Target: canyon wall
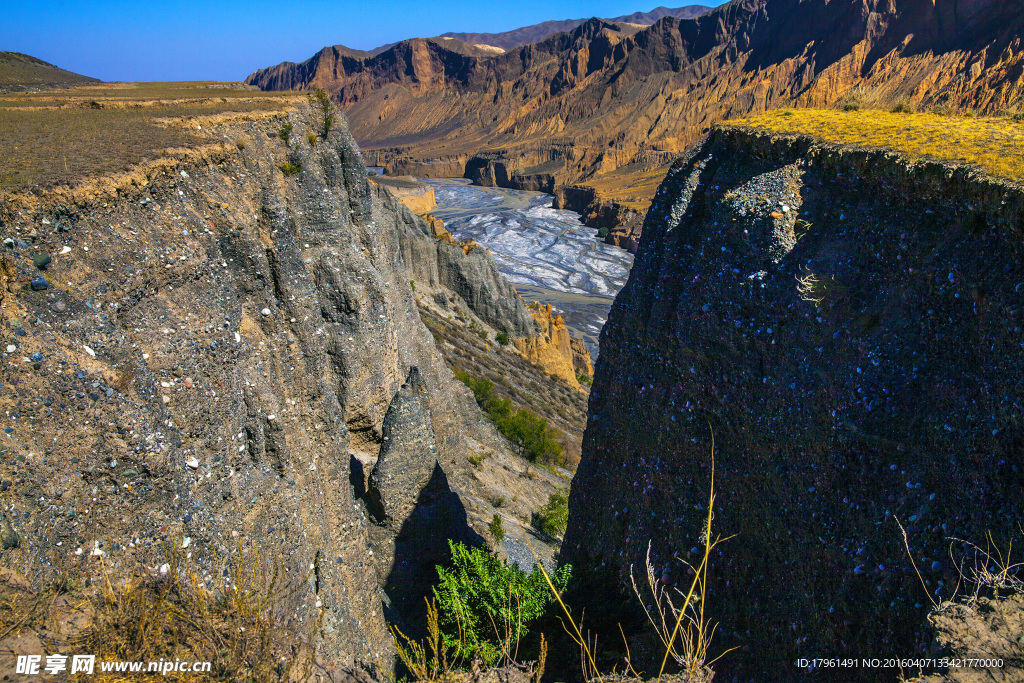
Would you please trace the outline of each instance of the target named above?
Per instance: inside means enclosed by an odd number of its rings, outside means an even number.
[[[718,129],[690,157],[675,163],[653,201],[633,268],[602,333],[582,458],[571,489],[569,523],[561,555],[587,588],[574,596],[593,624],[607,624],[612,638],[617,620],[633,628],[634,655],[652,650],[628,583],[632,566],[639,572],[648,549],[657,578],[686,590],[691,575],[680,561],[700,562],[711,476],[714,430],[714,534],[733,537],[713,551],[706,614],[717,626],[713,656],[735,646],[714,668],[725,679],[787,680],[797,657],[857,656],[884,651],[909,656],[932,651],[925,619],[932,599],[950,599],[960,582],[955,562],[974,561],[968,541],[1005,549],[1024,515],[1021,405],[1024,401],[1024,246],[1024,188],[981,175],[970,168],[908,161],[889,151],[857,151],[742,129]],[[906,528],[909,553],[897,521]]]
[[[447,538],[481,544],[494,511],[487,500],[524,498],[539,507],[556,486],[542,476],[522,492],[522,464],[480,412],[470,391],[450,373],[416,307],[411,281],[429,283],[474,316],[515,337],[536,335],[534,319],[483,249],[467,252],[433,237],[430,227],[382,189],[370,187],[360,153],[343,122],[314,146],[296,133],[289,148],[276,135],[281,119],[245,120],[204,123],[208,136],[234,141],[180,165],[158,165],[88,198],[67,193],[16,198],[0,212],[5,236],[0,294],[5,442],[0,467],[4,570],[39,581],[58,569],[94,585],[156,575],[171,551],[211,591],[239,566],[276,566],[285,587],[276,606],[296,658],[309,655],[314,670],[337,680],[356,669],[385,674],[392,664],[392,641],[384,617],[415,634],[435,563],[445,560]],[[297,132],[306,132],[306,111],[289,116]]]

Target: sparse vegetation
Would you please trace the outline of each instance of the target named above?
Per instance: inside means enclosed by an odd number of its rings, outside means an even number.
[[[565,533],[568,519],[568,495],[563,492],[557,492],[549,495],[548,503],[538,512],[534,516],[533,525],[540,531],[554,537],[560,537]]]
[[[500,545],[504,539],[505,535],[505,531],[503,527],[502,519],[499,514],[495,513],[488,527],[497,545]]]
[[[292,122],[285,122],[280,128],[277,134],[279,139],[286,145],[290,145],[290,137],[294,129]]]
[[[506,346],[510,343],[510,339],[507,333],[503,332],[496,333],[496,341],[502,346]]]
[[[911,104],[904,102],[899,102],[891,109],[892,113],[915,113],[915,108]]]
[[[974,164],[991,174],[1019,181],[1024,179],[1024,130],[1006,117],[941,116],[930,113],[893,113],[874,110],[843,112],[831,110],[799,109],[789,115],[776,111],[729,122],[723,125],[750,126],[775,132],[808,135],[830,142],[858,147],[885,147],[894,149],[914,158],[933,158],[939,160]]]
[[[316,135],[312,133],[307,133],[306,135],[307,141],[311,147],[317,144],[318,139]]]
[[[210,592],[197,572],[180,556],[172,552],[160,572],[116,586],[107,581],[90,589],[70,579],[71,573],[61,573],[37,594],[0,581],[0,607],[13,619],[0,618],[0,638],[12,636],[23,630],[41,630],[60,635],[67,648],[97,655],[97,659],[142,661],[175,660],[210,661],[213,668],[203,679],[222,681],[256,681],[287,680],[309,661],[294,647],[296,635],[287,628],[278,606],[290,595],[304,587],[304,580],[287,582],[279,565],[268,566],[258,558],[233,564],[217,590]],[[167,680],[198,680],[188,674],[169,673]],[[81,627],[66,625],[75,623],[68,615],[86,615]],[[98,675],[96,680],[121,681],[125,678]]]
[[[168,122],[196,117],[236,113],[257,115],[261,112],[280,112],[297,98],[295,93],[264,93],[211,83],[140,83],[120,86],[88,86],[40,92],[0,94],[0,156],[4,161],[0,174],[0,191],[73,185],[85,179],[127,170],[134,166],[166,155],[168,150],[193,147],[205,141],[205,131],[192,126],[174,125]]]
[[[287,177],[295,175],[301,172],[301,163],[293,163],[289,161],[286,161],[281,163],[279,167],[285,176]]]
[[[598,229],[598,236],[603,239],[604,238],[610,233],[610,228],[604,226]]]
[[[459,543],[450,542],[452,559],[450,567],[438,566],[439,584],[434,589],[437,606],[440,641],[452,658],[468,662],[478,659],[491,666],[504,656],[513,659],[520,640],[529,632],[531,624],[537,620],[554,599],[548,591],[546,573],[538,563],[529,575],[513,563],[504,562],[481,548],[471,548]],[[564,590],[571,575],[571,567],[566,565],[556,571],[550,581],[556,590]]]
[[[848,101],[843,106],[843,110],[848,112],[851,111],[860,111],[861,107],[860,103],[856,101]]]
[[[315,117],[315,126],[317,133],[321,139],[325,139],[329,134],[335,122],[335,117],[334,108],[332,104],[328,93],[324,89],[318,88],[309,93],[309,101],[312,107]]]
[[[545,464],[562,464],[564,460],[564,449],[559,440],[560,434],[548,425],[547,420],[526,409],[514,410],[510,400],[497,397],[494,393],[494,383],[489,380],[475,378],[467,373],[460,371],[455,373],[457,378],[469,387],[473,392],[477,402],[505,438],[527,459]]]
[[[593,378],[587,375],[577,374],[576,377],[578,382],[582,385],[589,387],[593,386]]]

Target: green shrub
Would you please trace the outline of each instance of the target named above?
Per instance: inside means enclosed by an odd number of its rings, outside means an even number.
[[[593,385],[593,379],[586,375],[577,375],[577,381],[581,384],[590,387]]]
[[[605,238],[610,233],[610,229],[607,227],[601,227],[598,231],[598,236],[601,238]]]
[[[316,135],[312,133],[307,133],[306,137],[308,142],[311,146],[315,146],[318,139]]]
[[[281,164],[280,168],[286,177],[298,174],[301,170],[301,164],[296,163],[296,164],[286,161]]]
[[[293,123],[287,122],[282,125],[278,132],[278,136],[286,145],[290,145],[290,136],[293,131]]]
[[[1024,123],[1024,113],[1015,113],[1012,117],[1013,121],[1020,123]]]
[[[496,333],[496,340],[501,346],[506,346],[510,343],[510,339],[507,333],[502,332]]]
[[[895,105],[892,109],[892,113],[915,113],[915,109],[911,104],[904,102],[900,102]]]
[[[316,118],[315,123],[318,134],[322,140],[327,137],[331,130],[335,121],[335,116],[333,106],[330,100],[329,94],[321,88],[317,88],[309,94],[309,100],[314,112]]]
[[[538,530],[551,536],[560,537],[565,533],[568,519],[568,495],[563,492],[557,492],[550,495],[548,502],[534,517],[533,524]]]
[[[450,567],[437,566],[439,584],[433,589],[439,609],[442,638],[446,647],[454,651],[455,655],[468,662],[479,659],[489,666],[494,664],[502,654],[502,643],[515,645],[529,630],[530,624],[540,617],[554,599],[538,565],[528,574],[514,564],[502,561],[480,548],[470,548],[462,544],[449,541],[452,558]],[[550,576],[557,591],[563,591],[571,575],[571,566],[566,565]]]
[[[505,532],[503,526],[501,516],[495,512],[488,527],[497,544],[501,544],[505,536]]]
[[[547,420],[526,409],[514,410],[510,400],[498,397],[494,394],[494,383],[486,379],[478,379],[463,371],[456,371],[456,377],[472,390],[477,402],[504,437],[518,450],[520,455],[534,462],[539,461],[546,464],[562,464],[564,460],[564,449],[560,441],[560,433],[549,425]]]
[[[843,111],[856,111],[860,110],[861,106],[859,102],[851,101],[844,104],[843,107]]]

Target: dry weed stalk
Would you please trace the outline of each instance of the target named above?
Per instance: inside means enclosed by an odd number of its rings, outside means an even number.
[[[650,543],[646,560],[648,584],[655,603],[649,608],[640,594],[631,568],[631,575],[634,591],[665,649],[665,653],[658,674],[658,681],[663,677],[669,657],[673,659],[690,679],[698,680],[713,663],[735,648],[730,648],[708,662],[708,653],[717,625],[712,625],[705,615],[710,554],[717,546],[733,537],[712,537],[712,526],[715,495],[714,483],[715,461],[715,445],[713,428],[711,434],[711,475],[708,510],[701,538],[705,550],[700,563],[697,567],[679,558],[695,575],[686,596],[677,589],[672,589],[684,600],[678,609],[672,601],[670,591],[658,583],[650,559]],[[581,649],[581,666],[584,680],[604,682],[593,655],[597,645],[596,639],[591,643],[590,638],[582,633],[582,618],[579,624],[574,620],[531,545],[531,549],[551,590],[573,630],[569,630],[562,621],[565,631]],[[638,680],[642,676],[635,671],[630,660],[628,644],[620,624],[619,629],[627,649],[626,668]]]

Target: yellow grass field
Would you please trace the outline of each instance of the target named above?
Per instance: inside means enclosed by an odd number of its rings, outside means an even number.
[[[1011,117],[971,117],[949,116],[926,113],[893,113],[874,110],[841,111],[837,110],[789,109],[772,111],[748,118],[722,122],[722,126],[748,126],[779,133],[810,135],[824,141],[859,147],[881,147],[894,149],[914,159],[927,158],[950,162],[970,163],[992,175],[1024,182],[1024,121],[1018,121]]]

